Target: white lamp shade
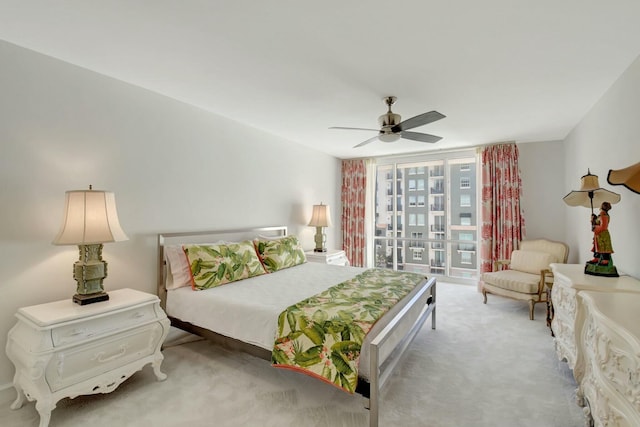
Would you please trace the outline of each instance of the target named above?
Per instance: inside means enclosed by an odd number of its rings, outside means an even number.
[[[331,227],[332,225],[330,211],[330,206],[321,204],[319,205],[314,205],[313,210],[312,217],[308,225],[318,227]]]
[[[86,245],[129,240],[120,226],[117,213],[114,193],[100,190],[77,190],[66,192],[64,216],[62,227],[52,243],[56,245]]]
[[[614,204],[618,203],[621,199],[620,195],[600,187],[598,177],[599,176],[589,173],[581,177],[581,189],[572,191],[563,198],[564,202],[569,206],[598,207],[605,201]]]

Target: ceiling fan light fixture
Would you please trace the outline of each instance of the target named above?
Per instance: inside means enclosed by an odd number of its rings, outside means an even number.
[[[379,135],[379,139],[383,142],[389,143],[398,141],[399,140],[401,136],[400,134],[388,133],[383,133]]]

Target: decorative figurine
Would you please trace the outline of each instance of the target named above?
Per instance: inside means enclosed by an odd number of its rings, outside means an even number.
[[[563,199],[568,206],[583,206],[591,209],[591,221],[593,236],[593,244],[592,251],[594,255],[592,259],[586,263],[584,273],[592,275],[610,277],[619,277],[611,256],[613,252],[610,235],[608,229],[610,218],[607,212],[611,209],[611,205],[619,202],[621,198],[619,194],[612,192],[600,187],[598,180],[598,176],[591,174],[589,170],[587,174],[581,177],[581,186],[580,190],[575,190],[566,195]],[[593,214],[594,202],[599,203],[601,208],[599,215]]]
[[[611,203],[606,202],[602,202],[599,215],[592,214],[591,222],[592,226],[592,230],[594,234],[592,250],[593,254],[593,259],[587,262],[585,269],[585,274],[599,275],[613,277],[618,277],[617,270],[610,255],[614,252],[612,246],[610,234],[608,230],[610,219],[608,212],[611,208]]]

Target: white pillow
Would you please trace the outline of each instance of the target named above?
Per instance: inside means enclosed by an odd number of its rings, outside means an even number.
[[[550,263],[555,262],[555,257],[551,254],[544,252],[521,250],[513,250],[511,257],[510,269],[535,274],[539,274],[541,270],[549,268]]]
[[[166,289],[169,290],[180,288],[180,287],[191,286],[191,273],[187,257],[181,245],[168,245],[164,247],[165,258],[167,261],[167,280],[165,284]]]

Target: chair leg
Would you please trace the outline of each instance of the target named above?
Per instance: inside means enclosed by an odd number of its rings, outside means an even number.
[[[530,320],[534,320],[534,311],[535,303],[533,300],[529,300],[529,312]]]
[[[487,294],[486,290],[483,289],[482,291],[483,297],[483,301],[484,299],[483,303],[486,304],[487,302]]]

